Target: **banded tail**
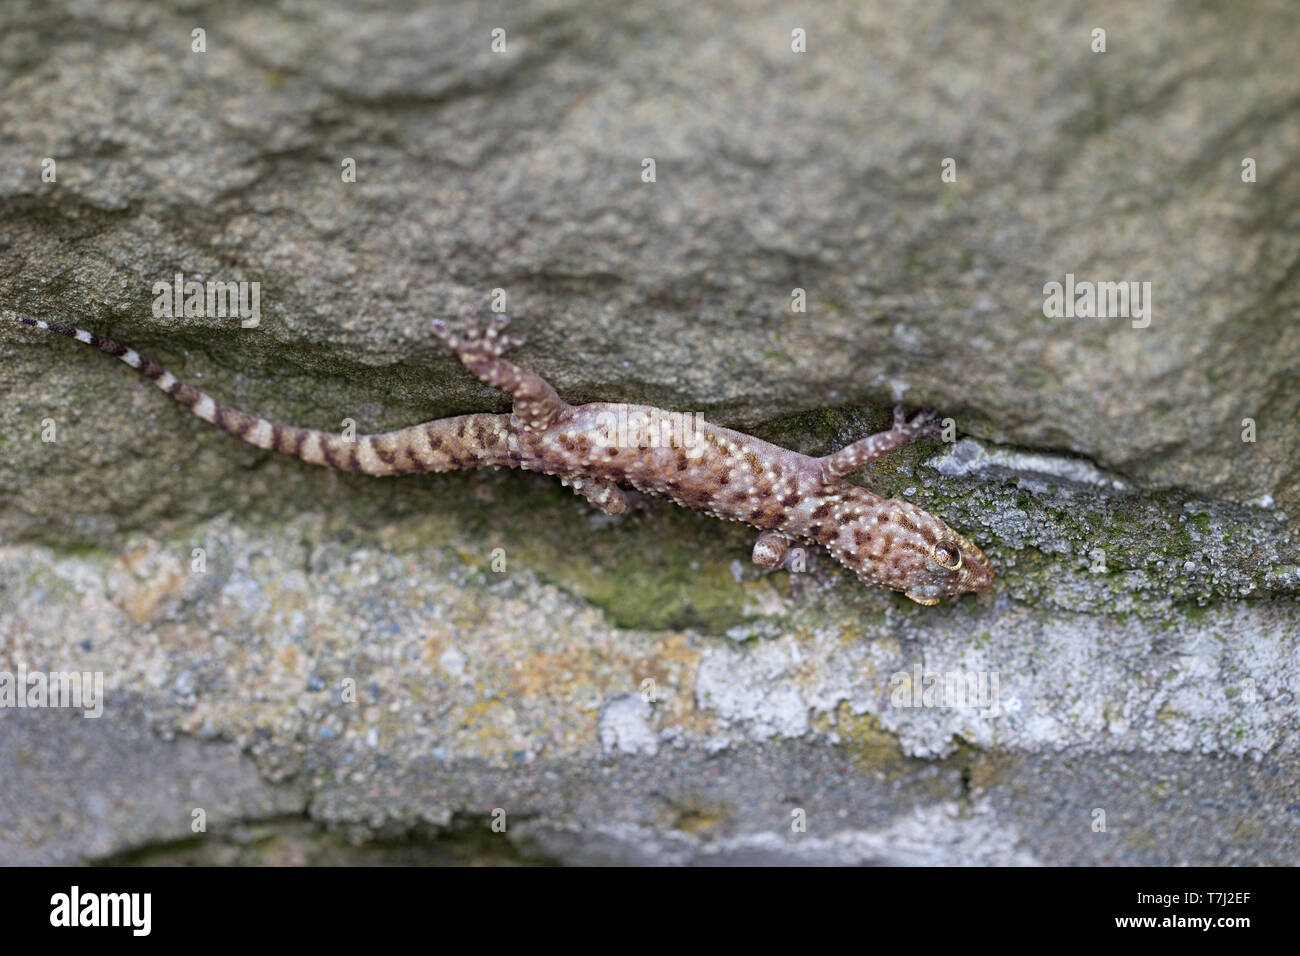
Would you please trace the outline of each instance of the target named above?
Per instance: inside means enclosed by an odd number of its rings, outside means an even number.
[[[474,414],[436,420],[390,432],[355,436],[351,441],[336,433],[276,423],[225,405],[180,380],[156,362],[119,343],[71,326],[23,317],[22,324],[67,336],[122,360],[200,418],[254,446],[290,455],[309,463],[360,474],[383,476],[511,465],[507,442],[510,415]]]

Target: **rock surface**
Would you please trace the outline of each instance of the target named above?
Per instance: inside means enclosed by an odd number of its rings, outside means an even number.
[[[306,862],[397,853],[404,862],[891,863],[1300,863],[1300,498],[1299,147],[1294,11],[1279,0],[1237,14],[1163,3],[1008,7],[652,3],[401,4],[362,14],[331,7],[205,9],[111,2],[0,11],[0,670],[103,672],[105,714],[95,720],[57,709],[0,709],[0,862],[174,860]],[[573,400],[632,400],[682,409],[816,455],[883,426],[896,399],[951,415],[962,440],[920,443],[858,478],[941,514],[986,550],[1000,575],[994,595],[931,608],[863,587],[823,558],[802,574],[763,574],[747,562],[751,533],[657,503],[612,520],[544,478],[507,472],[373,479],[330,473],[245,446],[194,419],[105,355],[7,321],[23,314],[80,325],[129,343],[228,403],[299,425],[374,430],[507,405],[434,344],[426,320],[490,305],[497,288],[530,341],[517,357]],[[261,321],[153,315],[153,284],[186,278],[261,282]],[[1044,317],[1044,283],[1078,279],[1151,282],[1151,320]],[[791,53],[792,29],[807,30],[807,53]],[[1093,28],[1107,29],[1107,52],[1091,52]]]

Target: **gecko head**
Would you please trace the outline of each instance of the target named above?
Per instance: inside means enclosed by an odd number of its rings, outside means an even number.
[[[980,593],[991,587],[994,575],[991,565],[980,549],[937,517],[904,500],[876,500],[868,507],[852,508],[830,547],[831,552],[866,583],[899,591],[918,604],[935,605],[943,597],[955,597],[965,593]]]
[[[922,569],[912,569],[909,585],[905,591],[906,596],[919,604],[928,605],[937,604],[941,596],[955,597],[965,593],[981,593],[991,587],[994,575],[991,565],[980,549],[963,536],[949,528],[942,521],[934,520],[942,531],[937,531],[928,542],[928,547],[921,559]]]

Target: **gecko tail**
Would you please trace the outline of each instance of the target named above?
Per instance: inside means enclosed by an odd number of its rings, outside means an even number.
[[[213,423],[238,437],[245,437],[219,421],[219,410],[227,415],[238,414],[250,419],[255,418],[222,405],[204,393],[182,382],[156,362],[123,345],[85,330],[58,323],[23,317],[18,320],[26,325],[60,334],[96,348],[123,361],[203,419]]]
[[[477,416],[446,419],[392,432],[348,437],[325,431],[282,424],[227,406],[177,378],[155,361],[126,346],[93,333],[64,324],[23,317],[18,320],[28,326],[64,335],[119,358],[200,418],[248,444],[292,456],[309,463],[360,474],[382,476],[457,469],[510,463],[504,451],[504,433],[500,437],[501,449],[469,447],[467,426],[478,425],[475,431],[484,436],[483,424],[467,421]]]

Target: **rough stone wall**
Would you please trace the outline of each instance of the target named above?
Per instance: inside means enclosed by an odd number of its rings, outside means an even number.
[[[569,862],[1300,863],[1300,546],[1300,322],[1300,90],[1293,5],[858,3],[397,3],[358,14],[342,5],[108,3],[5,4],[0,24],[0,669],[103,671],[107,685],[101,719],[54,710],[0,709],[0,862],[268,858],[248,833],[280,833],[275,860],[308,861],[416,836],[429,855]],[[955,418],[962,442],[918,444],[858,479],[936,511],[986,549],[1000,576],[995,594],[928,609],[861,585],[823,559],[804,575],[762,574],[747,562],[752,533],[658,504],[612,520],[541,477],[498,472],[369,480],[286,461],[215,432],[101,353],[6,321],[24,315],[80,325],[129,343],[228,403],[303,426],[373,430],[506,405],[434,343],[426,322],[488,304],[499,287],[529,344],[517,356],[573,401],[629,400],[689,411],[816,455],[884,426],[898,396]],[[1043,286],[1066,278],[1151,282],[1151,320],[1045,317]],[[154,316],[153,283],[187,279],[261,282],[261,321]],[[996,680],[997,708],[926,705],[926,677]],[[208,834],[191,833],[193,808],[207,811]]]

